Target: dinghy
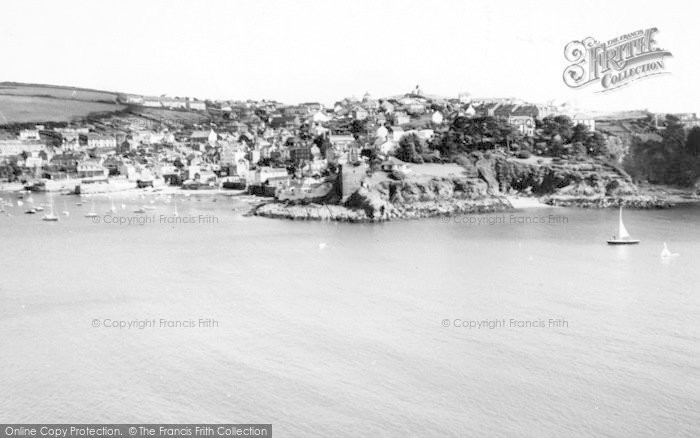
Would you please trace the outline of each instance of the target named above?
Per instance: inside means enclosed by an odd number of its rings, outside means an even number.
[[[679,256],[679,254],[677,253],[671,253],[667,246],[666,242],[664,242],[663,247],[663,249],[660,255],[663,259]]]

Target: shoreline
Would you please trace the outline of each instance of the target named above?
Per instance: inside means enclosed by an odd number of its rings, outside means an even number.
[[[316,204],[296,204],[273,201],[254,206],[248,214],[268,218],[294,220],[309,220],[372,223],[448,216],[455,216],[461,214],[481,214],[528,209],[565,207],[587,209],[616,208],[620,206],[632,209],[666,209],[691,204],[700,203],[700,197],[692,197],[683,199],[651,197],[647,195],[582,197],[566,196],[509,196],[496,196],[478,199],[454,199],[439,201],[416,202],[393,205],[390,213],[380,216],[374,216],[359,208],[352,208],[342,205]]]
[[[671,208],[700,202],[700,196],[692,190],[661,186],[639,186],[639,194],[611,196],[600,195],[594,196],[583,196],[555,194],[540,196],[526,195],[519,193],[500,195],[494,194],[472,197],[440,197],[430,200],[415,199],[392,203],[386,199],[375,204],[362,202],[351,205],[282,202],[247,194],[245,190],[214,189],[206,190],[186,190],[173,186],[164,186],[155,188],[139,188],[120,191],[79,195],[62,194],[68,196],[122,200],[150,197],[170,198],[174,197],[185,198],[203,196],[223,196],[229,198],[236,198],[247,205],[247,211],[241,212],[246,216],[257,216],[276,219],[329,221],[359,223],[373,223],[452,216],[463,214],[482,214],[529,209],[562,207],[592,209],[621,207],[636,209],[660,209]],[[20,190],[0,190],[0,193],[20,193]]]
[[[505,198],[494,197],[474,200],[468,199],[457,199],[446,202],[420,202],[396,206],[384,215],[373,215],[360,208],[352,208],[341,205],[315,204],[289,204],[277,202],[265,203],[252,208],[249,215],[278,219],[330,221],[360,223],[378,223],[396,220],[408,220],[464,214],[470,214],[491,213],[509,211],[513,209]]]

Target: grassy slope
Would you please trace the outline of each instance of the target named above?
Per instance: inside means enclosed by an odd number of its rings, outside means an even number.
[[[73,87],[68,87],[48,85],[30,84],[22,84],[7,82],[0,82],[0,95],[31,96],[95,102],[99,102],[112,103],[116,101],[117,93]]]
[[[108,113],[123,110],[125,106],[116,103],[118,93],[74,87],[69,87],[35,84],[24,84],[8,82],[0,82],[0,125],[19,123],[64,122],[83,118],[92,113]],[[184,111],[170,111],[163,109],[139,108],[134,111],[150,119],[183,120],[194,122],[200,122],[206,120],[206,116],[199,113]]]
[[[102,112],[114,112],[123,109],[123,105],[55,98],[51,97],[17,96],[0,95],[0,124],[44,122],[67,122],[86,117],[89,113]]]
[[[67,122],[85,117],[91,113],[102,112],[112,112],[121,110],[125,106],[116,104],[117,93],[71,87],[34,84],[26,84],[3,82],[0,85],[0,124],[44,122]]]

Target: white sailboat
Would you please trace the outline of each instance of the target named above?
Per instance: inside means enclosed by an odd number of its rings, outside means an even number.
[[[667,246],[666,242],[664,242],[663,247],[663,249],[660,255],[662,257],[661,258],[665,259],[675,257],[680,255],[677,253],[671,253]]]
[[[623,222],[622,217],[622,206],[620,206],[619,215],[618,235],[614,237],[606,242],[611,245],[619,245],[638,244],[640,241],[636,239],[632,239],[627,230]]]
[[[111,206],[107,213],[109,213],[113,214],[116,213],[116,207],[113,200],[111,196],[110,195]]]
[[[27,199],[28,207],[25,211],[25,214],[36,214],[37,210],[33,207],[30,205],[33,205],[33,200],[31,196]],[[18,206],[22,206],[23,202],[19,200],[17,202]]]
[[[90,212],[86,214],[85,213],[85,217],[90,218],[96,217],[99,215],[95,212],[94,197],[92,200],[92,207]]]
[[[50,210],[48,214],[43,215],[42,220],[45,221],[57,221],[59,220],[58,216],[55,215],[53,211],[53,200],[54,199],[50,198],[49,207]]]

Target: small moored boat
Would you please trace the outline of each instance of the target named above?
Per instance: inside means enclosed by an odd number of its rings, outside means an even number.
[[[48,207],[49,207],[49,211],[48,213],[43,215],[42,220],[45,221],[51,221],[55,222],[59,220],[58,216],[55,215],[53,209],[53,200],[51,197],[50,200]]]
[[[638,244],[640,241],[636,239],[632,239],[627,230],[623,222],[622,217],[622,207],[620,207],[619,216],[618,236],[614,235],[611,239],[606,242],[610,245],[621,245]]]
[[[677,253],[671,253],[671,252],[668,248],[666,242],[664,242],[663,247],[663,249],[660,255],[661,257],[665,259],[679,256],[679,254]]]
[[[92,199],[92,206],[91,211],[84,215],[87,219],[88,218],[98,217],[98,215],[95,211],[95,208],[94,199]]]

